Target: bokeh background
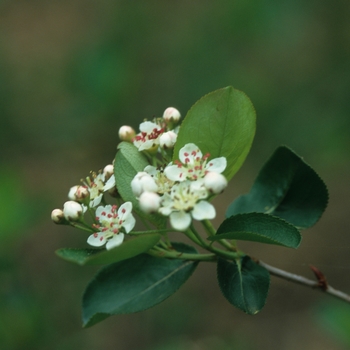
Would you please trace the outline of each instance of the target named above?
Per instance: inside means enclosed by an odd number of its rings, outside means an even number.
[[[129,124],[136,128],[142,119],[160,115],[167,106],[177,107],[184,115],[194,102],[208,92],[230,85],[246,92],[257,109],[257,136],[245,164],[216,203],[219,213],[216,225],[223,219],[226,206],[238,195],[248,191],[261,166],[279,145],[286,144],[305,158],[327,183],[330,194],[329,207],[319,223],[306,232],[300,249],[293,251],[283,248],[244,243],[241,247],[270,264],[312,278],[308,263],[322,270],[334,287],[350,292],[350,224],[349,220],[350,194],[349,130],[350,126],[350,2],[342,0],[214,1],[203,0],[153,1],[20,0],[0,2],[0,343],[1,349],[97,349],[188,350],[323,349],[341,350],[350,348],[350,307],[316,291],[273,278],[267,304],[261,313],[253,317],[244,314],[229,305],[217,288],[214,264],[202,264],[181,290],[163,303],[142,313],[112,317],[89,329],[81,329],[80,302],[84,287],[96,272],[95,268],[81,268],[58,259],[53,253],[57,248],[85,246],[86,235],[72,229],[55,225],[50,220],[50,211],[63,205],[70,187],[78,183],[81,178],[111,162],[118,142],[117,131],[122,124]]]

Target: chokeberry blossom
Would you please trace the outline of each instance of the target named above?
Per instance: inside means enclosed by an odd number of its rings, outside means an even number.
[[[149,165],[145,167],[144,172],[145,172],[151,176],[154,180],[157,186],[157,189],[152,192],[156,192],[159,194],[163,194],[169,192],[174,184],[174,181],[168,179],[166,175],[165,175],[162,167],[157,168],[153,166]]]
[[[136,221],[132,214],[132,202],[126,202],[120,206],[118,210],[116,205],[99,206],[96,210],[96,219],[100,223],[92,226],[99,230],[88,237],[87,243],[93,246],[98,247],[102,246],[106,243],[106,249],[109,250],[122,244],[124,237],[124,233],[129,233],[134,227]]]
[[[69,221],[78,221],[82,216],[84,212],[85,211],[83,206],[77,202],[73,201],[68,201],[64,203],[63,210],[64,217]]]
[[[208,160],[210,154],[203,155],[199,148],[193,143],[189,143],[180,149],[179,154],[179,159],[181,160],[175,162],[175,164],[170,163],[165,169],[164,171],[167,177],[171,180],[176,181],[195,180],[203,178],[208,172],[212,172],[221,173],[226,169],[227,162],[225,157],[221,157]]]
[[[180,112],[175,108],[173,107],[169,107],[164,111],[163,116],[164,120],[167,122],[178,122],[181,116]]]
[[[146,121],[140,124],[140,133],[136,135],[133,139],[133,144],[137,147],[139,151],[150,150],[157,150],[159,145],[159,138],[164,132],[164,128],[155,123],[148,121]]]
[[[170,222],[172,227],[178,230],[183,231],[187,229],[190,225],[192,220],[192,217],[197,220],[212,219],[216,216],[216,212],[214,206],[205,200],[208,196],[208,192],[204,185],[204,180],[199,180],[195,181],[185,180],[185,181],[175,184],[169,193],[165,193],[161,199],[161,206],[158,211],[163,215],[170,216]]]

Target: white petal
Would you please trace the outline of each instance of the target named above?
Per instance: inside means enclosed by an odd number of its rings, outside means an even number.
[[[103,195],[103,193],[100,194],[100,195],[96,197],[92,200],[91,200],[89,205],[92,209],[93,208],[99,205],[101,202]]]
[[[178,230],[183,231],[187,229],[190,226],[191,222],[191,215],[183,211],[179,211],[175,212],[172,212],[170,216],[170,222],[172,227]]]
[[[97,233],[90,235],[88,238],[87,243],[93,246],[98,247],[99,247],[105,244],[106,243],[106,239],[104,235],[101,233]]]
[[[171,166],[167,166],[164,170],[164,173],[169,180],[176,181],[181,181],[179,182],[186,180],[187,173],[187,169],[183,167],[179,167],[176,165],[169,165]]]
[[[109,239],[106,245],[106,249],[108,250],[112,250],[111,249],[121,245],[124,239],[124,234],[122,233],[117,233],[119,234],[115,234],[111,239]]]
[[[104,191],[107,191],[115,186],[115,178],[114,174],[113,174],[106,183],[103,188]]]
[[[130,202],[125,202],[119,207],[118,211],[118,215],[122,220],[126,217],[131,214],[132,208],[132,203]]]
[[[188,163],[193,164],[195,158],[200,157],[198,158],[202,158],[202,153],[199,148],[195,144],[191,143],[189,143],[180,149],[179,154],[180,161],[184,164],[187,164],[186,159],[188,159],[191,161]],[[195,152],[196,153],[195,156],[191,153]]]
[[[157,172],[157,168],[153,166],[149,165],[147,165],[144,170],[144,172],[145,172],[152,176],[156,176],[158,171]]]
[[[198,220],[211,219],[215,218],[216,214],[216,212],[214,206],[208,202],[204,201],[199,201],[201,202],[196,203],[192,211],[192,215],[194,219]]]
[[[155,129],[159,130],[157,129],[161,128],[156,124],[152,122],[147,121],[142,123],[141,122],[140,127],[139,125],[140,131],[148,133],[152,132]]]
[[[206,165],[206,170],[215,172],[220,173],[224,171],[227,165],[227,161],[225,157],[220,157],[210,160],[208,160],[208,162]]]
[[[125,228],[126,233],[128,233],[134,228],[136,221],[132,214],[130,213],[126,219],[125,220],[122,226]]]

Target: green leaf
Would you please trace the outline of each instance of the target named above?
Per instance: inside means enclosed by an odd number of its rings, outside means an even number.
[[[210,153],[210,159],[223,156],[227,158],[227,167],[223,173],[229,181],[237,171],[238,171],[245,159],[250,149],[255,133],[255,124],[256,116],[254,108],[249,98],[242,92],[231,87],[226,87],[207,94],[194,104],[188,112],[181,125],[174,151],[173,159],[174,161],[178,159],[179,150],[187,143],[194,143],[199,147],[203,154]]]
[[[252,241],[263,243],[279,245],[292,248],[297,248],[301,241],[301,236],[297,228],[284,220],[267,214],[259,213],[249,213],[245,214],[239,214],[231,217],[223,221],[223,222],[218,229],[216,236],[212,236],[207,239],[214,241],[222,239],[230,239]]]
[[[259,312],[263,307],[265,305],[270,283],[270,276],[267,270],[253,261],[250,257],[244,255],[244,257],[235,261],[230,261],[220,258],[218,260],[217,269],[217,273],[219,285],[222,292],[225,297],[230,303],[248,314],[253,315]]]
[[[146,214],[140,209],[138,201],[132,191],[131,186],[131,182],[137,173],[143,171],[145,167],[149,164],[146,158],[133,144],[126,142],[122,142],[117,146],[118,150],[115,159],[114,173],[115,175],[117,189],[123,200],[132,202],[134,211],[140,216],[152,222],[158,228],[164,228],[166,224],[166,218],[160,215],[152,214]]]
[[[144,310],[153,306],[161,302],[177,291],[182,284],[188,279],[198,265],[198,262],[175,259],[169,259],[157,258],[146,254],[142,254],[133,258],[120,262],[109,265],[100,271],[90,283],[85,291],[83,298],[83,324],[85,328],[93,325],[112,315],[132,313]],[[173,247],[178,251],[186,253],[197,253],[193,247],[180,243],[173,243]]]
[[[57,255],[65,260],[76,263],[82,266],[85,265],[95,265],[108,264],[128,259],[140,254],[146,252],[157,244],[161,236],[158,234],[146,234],[126,241],[121,245],[110,250],[92,249],[82,249],[64,248],[56,251]]]
[[[308,228],[315,224],[321,216],[327,206],[328,198],[328,192],[325,184],[313,169],[308,165],[297,155],[287,147],[279,147],[261,170],[249,193],[238,197],[229,207],[226,214],[227,217],[240,213],[259,212],[268,213],[281,218],[300,228]]]

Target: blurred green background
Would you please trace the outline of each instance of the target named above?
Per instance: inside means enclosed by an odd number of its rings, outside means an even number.
[[[228,305],[217,287],[214,264],[203,264],[179,292],[158,306],[142,313],[113,317],[89,329],[81,329],[80,304],[82,291],[97,269],[79,267],[60,260],[53,254],[57,248],[85,246],[85,235],[72,229],[54,225],[50,220],[51,209],[62,207],[70,187],[78,183],[81,178],[111,162],[118,142],[117,131],[122,124],[129,124],[136,128],[142,119],[160,115],[167,106],[177,107],[184,115],[194,102],[208,92],[229,85],[246,92],[257,109],[257,135],[247,161],[216,204],[219,212],[216,225],[223,219],[225,209],[234,197],[248,191],[261,166],[279,145],[286,144],[306,159],[327,183],[330,193],[329,207],[319,224],[306,232],[300,249],[293,251],[283,248],[244,243],[241,248],[271,264],[313,278],[307,264],[313,264],[323,271],[334,287],[350,292],[350,244],[349,229],[350,185],[349,138],[350,122],[350,2],[345,0],[303,1],[298,0],[270,1],[131,1],[34,0],[32,1],[0,1],[0,281],[0,349],[95,349],[188,350],[323,349],[341,350],[350,348],[350,306],[336,302],[316,291],[273,278],[266,307],[256,316],[248,316]]]

